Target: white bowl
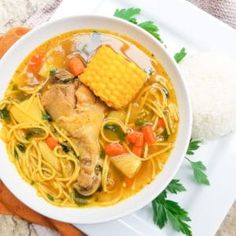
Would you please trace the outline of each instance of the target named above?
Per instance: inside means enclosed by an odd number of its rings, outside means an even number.
[[[0,98],[2,99],[5,91],[17,67],[26,56],[36,47],[47,40],[68,31],[91,28],[94,29],[103,29],[108,30],[122,34],[136,40],[152,52],[160,61],[169,75],[171,79],[175,89],[178,101],[180,118],[179,129],[175,146],[162,172],[148,185],[137,194],[112,206],[106,207],[80,208],[62,208],[51,205],[42,198],[37,196],[34,188],[28,184],[21,178],[13,164],[9,160],[4,143],[0,141],[0,154],[1,152],[0,163],[1,168],[0,175],[2,180],[12,193],[25,204],[34,210],[48,217],[58,220],[71,223],[81,223],[86,224],[103,222],[115,219],[131,213],[143,207],[152,201],[156,196],[162,192],[176,173],[181,163],[186,152],[190,137],[192,124],[192,116],[188,93],[183,80],[175,62],[171,56],[169,56],[163,46],[153,37],[147,32],[132,24],[120,19],[100,16],[89,15],[85,16],[78,16],[66,18],[43,25],[33,30],[15,44],[6,54],[0,62]]]

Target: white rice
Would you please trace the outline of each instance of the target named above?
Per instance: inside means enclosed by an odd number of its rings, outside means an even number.
[[[215,53],[210,52],[193,55],[195,56],[187,56],[180,64],[180,68],[189,89],[192,102],[193,114],[193,129],[192,136],[193,138],[205,140],[210,139],[217,138],[236,130],[236,62],[232,61],[229,57],[220,53]]]

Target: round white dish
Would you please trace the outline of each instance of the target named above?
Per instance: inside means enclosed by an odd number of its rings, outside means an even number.
[[[132,24],[123,20],[115,18],[92,15],[76,16],[62,19],[45,24],[33,30],[15,44],[6,54],[0,62],[0,98],[3,98],[6,89],[17,67],[26,56],[35,48],[47,40],[68,31],[83,29],[99,29],[108,30],[122,34],[136,40],[152,52],[160,61],[166,70],[173,83],[176,93],[178,102],[180,119],[179,129],[175,146],[162,172],[148,185],[137,194],[115,205],[107,207],[77,208],[62,208],[51,205],[42,198],[37,195],[35,189],[23,180],[18,173],[15,167],[9,160],[4,143],[0,141],[0,151],[1,155],[0,162],[1,169],[0,174],[1,179],[13,194],[25,204],[34,210],[48,217],[65,222],[86,224],[99,223],[115,219],[131,213],[143,207],[153,200],[168,184],[175,175],[181,163],[186,152],[191,134],[192,122],[192,116],[189,98],[187,90],[176,63],[159,42],[147,32]]]

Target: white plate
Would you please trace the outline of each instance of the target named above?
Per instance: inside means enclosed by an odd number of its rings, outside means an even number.
[[[161,33],[168,48],[172,53],[177,52],[182,46],[186,47],[189,53],[197,51],[203,51],[213,49],[225,51],[236,59],[236,31],[209,15],[183,0],[141,0],[137,1],[125,0],[64,0],[52,19],[57,19],[69,15],[94,13],[104,15],[112,15],[116,8],[139,7],[142,9],[142,15],[143,19],[150,19],[156,22],[160,27]],[[236,133],[215,141],[204,144],[194,157],[195,160],[201,160],[208,166],[208,173],[211,183],[210,187],[198,186],[193,183],[188,163],[184,163],[176,177],[182,180],[188,191],[172,197],[188,210],[192,219],[192,223],[193,235],[202,236],[209,236],[214,235],[234,201],[236,196],[235,180],[236,176]],[[109,223],[92,225],[76,225],[81,229],[88,234],[96,236],[117,235],[131,236],[142,235],[172,235],[177,235],[169,227],[163,230],[159,230],[152,222],[151,206],[147,206],[134,214]]]

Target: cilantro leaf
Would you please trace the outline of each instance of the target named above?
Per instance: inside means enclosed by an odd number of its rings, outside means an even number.
[[[176,194],[179,192],[181,192],[186,191],[185,187],[179,182],[181,181],[177,179],[173,179],[169,184],[166,189],[168,192]]]
[[[183,48],[178,52],[174,55],[174,58],[177,63],[178,63],[183,60],[183,59],[187,54],[186,50],[187,49]]]
[[[0,119],[7,121],[10,119],[10,115],[9,112],[5,106],[3,109],[0,109]]]
[[[195,140],[191,139],[188,147],[187,154],[188,155],[193,155],[194,154],[194,150],[195,151],[200,147],[201,141],[197,140]]]
[[[197,183],[205,185],[210,185],[210,183],[206,174],[205,175],[206,167],[201,161],[194,162],[188,159],[191,165],[193,171],[194,179],[195,179]]]
[[[145,21],[143,22],[138,24],[138,26],[142,28],[148,32],[152,35],[158,40],[162,43],[164,42],[162,40],[159,33],[159,29],[155,23],[151,21]]]
[[[172,185],[182,185],[181,189],[184,189],[183,185],[179,183],[179,180],[174,180],[161,194],[152,201],[153,216],[153,220],[155,224],[159,226],[162,229],[167,223],[169,221],[171,225],[177,232],[181,232],[187,236],[191,236],[192,234],[190,225],[187,224],[187,222],[191,221],[190,217],[188,216],[188,212],[181,207],[178,203],[167,199],[167,193],[168,189],[167,188]]]
[[[114,12],[114,16],[118,17],[131,22],[137,24],[137,21],[136,16],[140,14],[141,10],[142,9],[136,8],[130,8],[126,9],[116,9],[115,14]]]

